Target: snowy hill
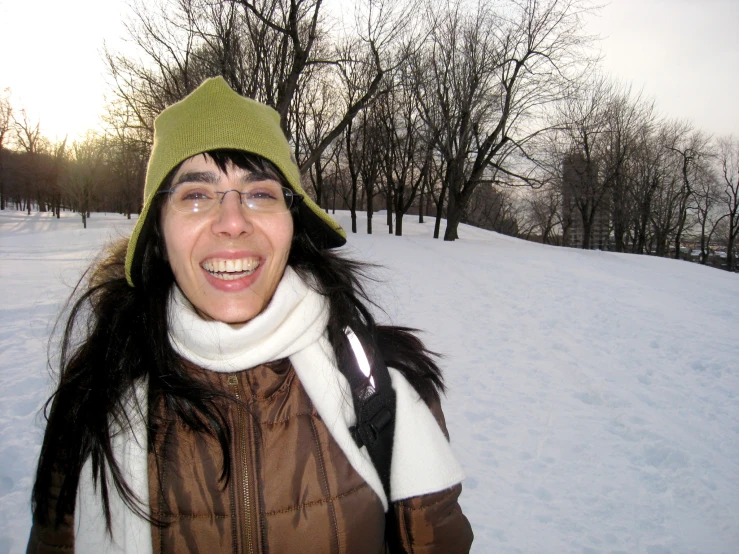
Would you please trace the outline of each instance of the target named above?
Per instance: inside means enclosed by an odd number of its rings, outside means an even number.
[[[404,223],[405,237],[387,236],[383,216],[376,215],[373,235],[351,235],[348,251],[356,257],[385,266],[374,274],[382,281],[371,286],[391,321],[420,328],[432,349],[445,355],[443,362],[449,390],[444,405],[453,445],[468,474],[461,503],[475,530],[475,553],[667,553],[736,554],[739,546],[739,276],[681,261],[541,246],[462,225],[461,240],[451,244],[431,239],[433,221],[420,225],[410,216]],[[3,293],[0,317],[0,554],[24,552],[30,522],[29,493],[43,427],[38,411],[50,390],[45,347],[54,320],[80,273],[108,236],[130,231],[134,222],[113,215],[93,214],[86,231],[77,216],[55,221],[49,215],[0,212],[0,281]],[[348,213],[336,215],[349,229]]]

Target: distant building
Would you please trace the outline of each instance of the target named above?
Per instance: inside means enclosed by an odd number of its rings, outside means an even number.
[[[562,198],[563,221],[570,222],[564,237],[564,246],[583,248],[585,231],[580,207],[584,208],[585,212],[589,213],[598,199],[598,195],[602,193],[598,179],[598,169],[597,162],[588,162],[582,154],[576,153],[565,157],[562,163],[562,180],[561,184]],[[609,198],[603,198],[596,209],[590,234],[590,249],[608,250],[610,241],[611,223],[610,219]]]

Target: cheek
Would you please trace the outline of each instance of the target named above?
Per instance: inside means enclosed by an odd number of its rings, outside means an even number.
[[[165,255],[175,276],[181,273],[181,269],[190,265],[190,260],[193,244],[193,237],[191,232],[191,228],[179,224],[175,217],[166,217],[166,214],[162,219],[162,224],[161,226],[164,238],[165,251]]]
[[[172,226],[169,219],[163,216],[162,218],[161,227],[164,239],[165,256],[174,272],[176,266],[178,265],[179,255],[175,238],[177,235],[172,228]]]
[[[292,217],[288,214],[286,214],[288,217],[278,225],[274,232],[274,243],[273,243],[276,253],[278,253],[283,262],[286,263],[292,243],[294,227]]]

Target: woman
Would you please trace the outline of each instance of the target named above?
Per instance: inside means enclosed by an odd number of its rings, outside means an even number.
[[[329,250],[346,242],[343,230],[302,192],[298,170],[274,110],[234,93],[222,78],[214,78],[159,115],[147,173],[144,207],[128,244],[116,245],[92,270],[64,330],[60,384],[50,400],[49,418],[33,490],[33,523],[28,552],[51,552],[74,548],[76,552],[368,552],[468,552],[473,534],[458,504],[462,472],[450,450],[439,402],[442,378],[429,353],[408,329],[375,325],[359,280],[362,266]],[[366,356],[389,364],[396,401],[392,461],[387,479],[355,437],[357,394],[342,372],[353,354],[348,337],[361,337]]]

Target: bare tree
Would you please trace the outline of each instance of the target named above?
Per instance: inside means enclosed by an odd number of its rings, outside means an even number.
[[[333,126],[335,113],[332,108],[334,100],[330,84],[317,78],[305,82],[304,86],[299,90],[300,99],[297,103],[300,107],[300,111],[294,114],[294,118],[296,131],[294,141],[296,150],[304,156],[307,156],[317,148],[323,138]],[[323,206],[324,174],[324,166],[331,162],[324,156],[319,156],[313,165],[309,166],[307,174],[313,189],[313,197],[319,206]],[[303,161],[299,157],[298,164]]]
[[[414,26],[418,6],[416,1],[402,2],[394,2],[390,0],[364,0],[359,4],[365,8],[358,11],[356,34],[357,38],[346,47],[338,49],[333,63],[339,67],[344,83],[348,74],[347,66],[358,66],[365,76],[360,82],[366,83],[362,89],[358,89],[356,80],[349,83],[355,93],[350,96],[355,100],[346,104],[336,124],[323,138],[300,165],[301,172],[305,172],[322,154],[327,147],[340,137],[354,118],[384,92],[382,84],[386,77],[396,71],[417,46],[420,32]]]
[[[678,196],[678,216],[674,239],[674,250],[676,259],[680,257],[681,238],[685,227],[691,203],[694,199],[695,182],[701,174],[703,165],[710,154],[709,149],[710,137],[699,131],[694,129],[691,124],[683,122],[675,124],[672,139],[665,147],[677,158],[681,179],[681,186]]]
[[[369,187],[363,182],[363,175],[373,176],[375,172],[370,160],[377,154],[377,150],[374,146],[374,130],[373,123],[376,119],[371,115],[371,107],[361,112],[359,116],[349,121],[344,130],[343,145],[348,182],[345,187],[348,193],[347,204],[350,210],[352,232],[357,233],[357,213],[368,190],[372,192],[370,199],[374,196],[374,183],[368,183]],[[342,102],[346,105],[356,104],[358,98],[362,96],[374,77],[363,70],[363,64],[347,64],[339,67],[342,84],[341,88]],[[355,53],[357,46],[356,41],[339,46],[344,58],[357,57]],[[368,228],[371,233],[371,224],[372,210],[368,214]],[[370,64],[371,53],[364,51],[366,62]]]
[[[658,192],[662,187],[666,177],[666,170],[663,161],[666,155],[652,124],[641,125],[638,133],[636,146],[632,153],[629,165],[627,189],[631,198],[634,209],[629,227],[631,236],[631,252],[641,254],[646,253],[652,230],[652,219]]]
[[[707,263],[710,251],[710,246],[713,236],[721,222],[727,217],[726,213],[720,214],[718,209],[721,198],[720,182],[708,166],[700,165],[695,178],[693,192],[693,201],[695,209],[695,219],[698,224],[701,255],[700,256],[700,263],[704,265]]]
[[[490,184],[484,184],[476,188],[467,207],[463,222],[511,236],[517,236],[519,232],[519,220],[521,216],[519,208],[512,196],[510,189],[498,188]]]
[[[662,123],[659,128],[654,146],[660,151],[652,157],[657,164],[656,171],[652,171],[652,178],[656,180],[649,217],[653,233],[654,253],[659,256],[669,256],[669,242],[674,240],[680,228],[684,225],[691,197],[687,195],[683,180],[682,169],[682,160],[671,151],[671,147],[678,142],[687,128],[681,123],[672,121]]]
[[[361,151],[357,157],[359,161],[358,172],[362,185],[367,217],[367,233],[372,235],[373,227],[374,200],[381,188],[379,183],[382,172],[384,155],[381,125],[381,115],[378,110],[371,108],[362,114],[361,121]]]
[[[37,154],[41,152],[46,144],[46,139],[41,135],[40,126],[40,121],[34,121],[30,118],[25,109],[21,109],[19,118],[14,118],[15,139],[18,145],[22,150],[31,154]]]
[[[383,174],[387,200],[389,232],[393,232],[393,212],[395,216],[394,234],[401,237],[403,230],[403,217],[413,204],[429,173],[434,152],[434,141],[429,136],[418,106],[410,72],[410,66],[405,66],[396,73],[396,81],[387,87],[387,92],[377,100],[378,121],[381,133],[383,162]]]
[[[90,132],[85,138],[72,144],[72,150],[74,165],[69,172],[65,188],[65,196],[71,209],[81,216],[83,228],[87,229],[87,221],[95,203],[96,192],[101,183],[106,160],[108,145],[108,137],[100,137]]]
[[[437,149],[445,164],[444,185],[448,191],[447,224],[444,240],[457,239],[457,227],[476,187],[483,182],[490,182],[491,172],[527,183],[528,177],[510,162],[512,149],[525,157],[526,142],[540,130],[531,120],[543,106],[561,97],[568,79],[587,65],[588,58],[580,49],[588,40],[582,33],[582,20],[587,6],[578,0],[524,0],[519,2],[506,2],[494,8],[486,4],[478,4],[475,13],[464,12],[462,5],[452,5],[428,16],[435,24],[431,34],[425,62],[418,67],[418,95],[426,122],[437,139]]]
[[[105,57],[113,83],[114,100],[110,104],[109,122],[119,117],[127,125],[136,130],[147,143],[151,143],[154,119],[164,108],[182,98],[190,92],[206,77],[211,76],[203,67],[196,53],[198,45],[197,27],[192,11],[193,3],[188,0],[165,0],[158,4],[139,1],[132,3],[133,16],[125,25],[131,41],[140,52],[141,57],[128,57],[105,48]]]
[[[128,124],[134,117],[130,110],[123,117],[112,120],[107,134],[108,138],[107,143],[109,154],[109,170],[111,185],[110,195],[114,202],[113,211],[124,214],[130,219],[132,213],[137,213],[141,208],[147,160],[149,152],[148,145],[141,141],[138,133],[133,126]]]
[[[0,95],[0,210],[5,210],[7,198],[6,199],[4,165],[4,158],[3,151],[5,147],[5,142],[11,130],[13,121],[13,113],[10,101],[10,89],[5,88]]]
[[[578,221],[582,230],[580,248],[590,249],[597,215],[603,219],[607,217],[608,209],[604,204],[610,200],[611,175],[604,168],[605,164],[604,155],[610,142],[609,131],[609,112],[617,94],[612,83],[603,78],[598,78],[595,82],[581,90],[576,90],[563,102],[558,105],[558,116],[557,133],[563,135],[556,143],[561,150],[562,167],[560,179],[563,193],[563,208],[567,211],[576,213],[572,217]]]
[[[189,93],[207,77],[222,75],[236,91],[272,106],[280,113],[283,130],[293,142],[303,175],[316,164],[334,141],[340,137],[353,118],[370,103],[377,93],[384,75],[393,69],[385,52],[392,44],[406,39],[410,28],[412,3],[395,4],[387,0],[363,0],[364,9],[358,11],[355,35],[343,43],[334,42],[325,27],[322,0],[163,0],[158,4],[135,4],[135,19],[127,26],[144,59],[140,60],[107,52],[108,64],[116,85],[116,97],[135,114],[138,126],[151,134],[153,119],[163,108]],[[364,74],[363,90],[355,90],[350,103],[335,102],[348,97],[329,90],[324,105],[326,112],[318,113],[315,105],[307,104],[320,88],[310,84],[315,78],[336,87],[343,83],[342,76],[352,72]]]
[[[525,215],[525,228],[522,232],[522,236],[527,239],[531,239],[534,234],[539,237],[543,244],[560,244],[560,239],[555,231],[564,227],[561,205],[562,201],[561,188],[554,183],[548,182],[540,189],[531,191],[524,197]]]
[[[617,84],[605,77],[599,76],[585,85],[574,87],[566,99],[558,103],[549,147],[554,153],[554,160],[550,154],[548,165],[552,178],[557,178],[562,185],[564,217],[572,221],[582,248],[592,248],[594,239],[594,229],[598,227],[597,247],[602,247],[609,239],[608,235],[613,230],[615,250],[624,251],[631,214],[634,210],[633,199],[629,192],[628,165],[638,141],[639,129],[652,120],[653,106],[642,101],[639,95],[633,95],[629,87]],[[551,168],[558,159],[562,167],[553,172]]]
[[[651,129],[656,118],[653,102],[644,100],[639,93],[633,94],[630,86],[622,85],[610,103],[607,122],[607,141],[602,155],[603,165],[602,179],[609,191],[610,201],[610,215],[613,232],[614,250],[618,252],[625,252],[634,215],[638,211],[633,192],[630,188],[631,182],[629,176],[630,164],[640,143],[640,137],[644,129]]]
[[[14,139],[17,147],[24,152],[25,169],[22,174],[21,183],[24,195],[27,214],[30,215],[32,206],[34,202],[39,210],[44,210],[44,205],[40,200],[40,192],[43,173],[40,158],[40,154],[48,147],[48,142],[40,130],[40,121],[34,121],[28,114],[25,109],[21,109],[19,117],[13,117]]]
[[[348,189],[349,191],[349,198],[347,202],[349,206],[350,212],[352,232],[357,233],[357,205],[359,185],[359,175],[360,155],[356,138],[359,133],[353,130],[354,120],[346,128],[344,137],[345,143],[344,149],[346,154],[346,158],[349,181]]]
[[[736,252],[739,235],[739,141],[733,137],[726,137],[719,140],[719,159],[721,184],[723,188],[722,205],[727,217],[727,259],[729,271],[737,270],[737,261]]]
[[[65,174],[68,170],[68,149],[67,145],[68,139],[66,136],[64,139],[53,144],[50,149],[50,155],[52,160],[47,177],[46,182],[48,186],[47,195],[50,196],[50,203],[51,209],[57,219],[60,218],[63,201],[62,194],[62,180]]]

